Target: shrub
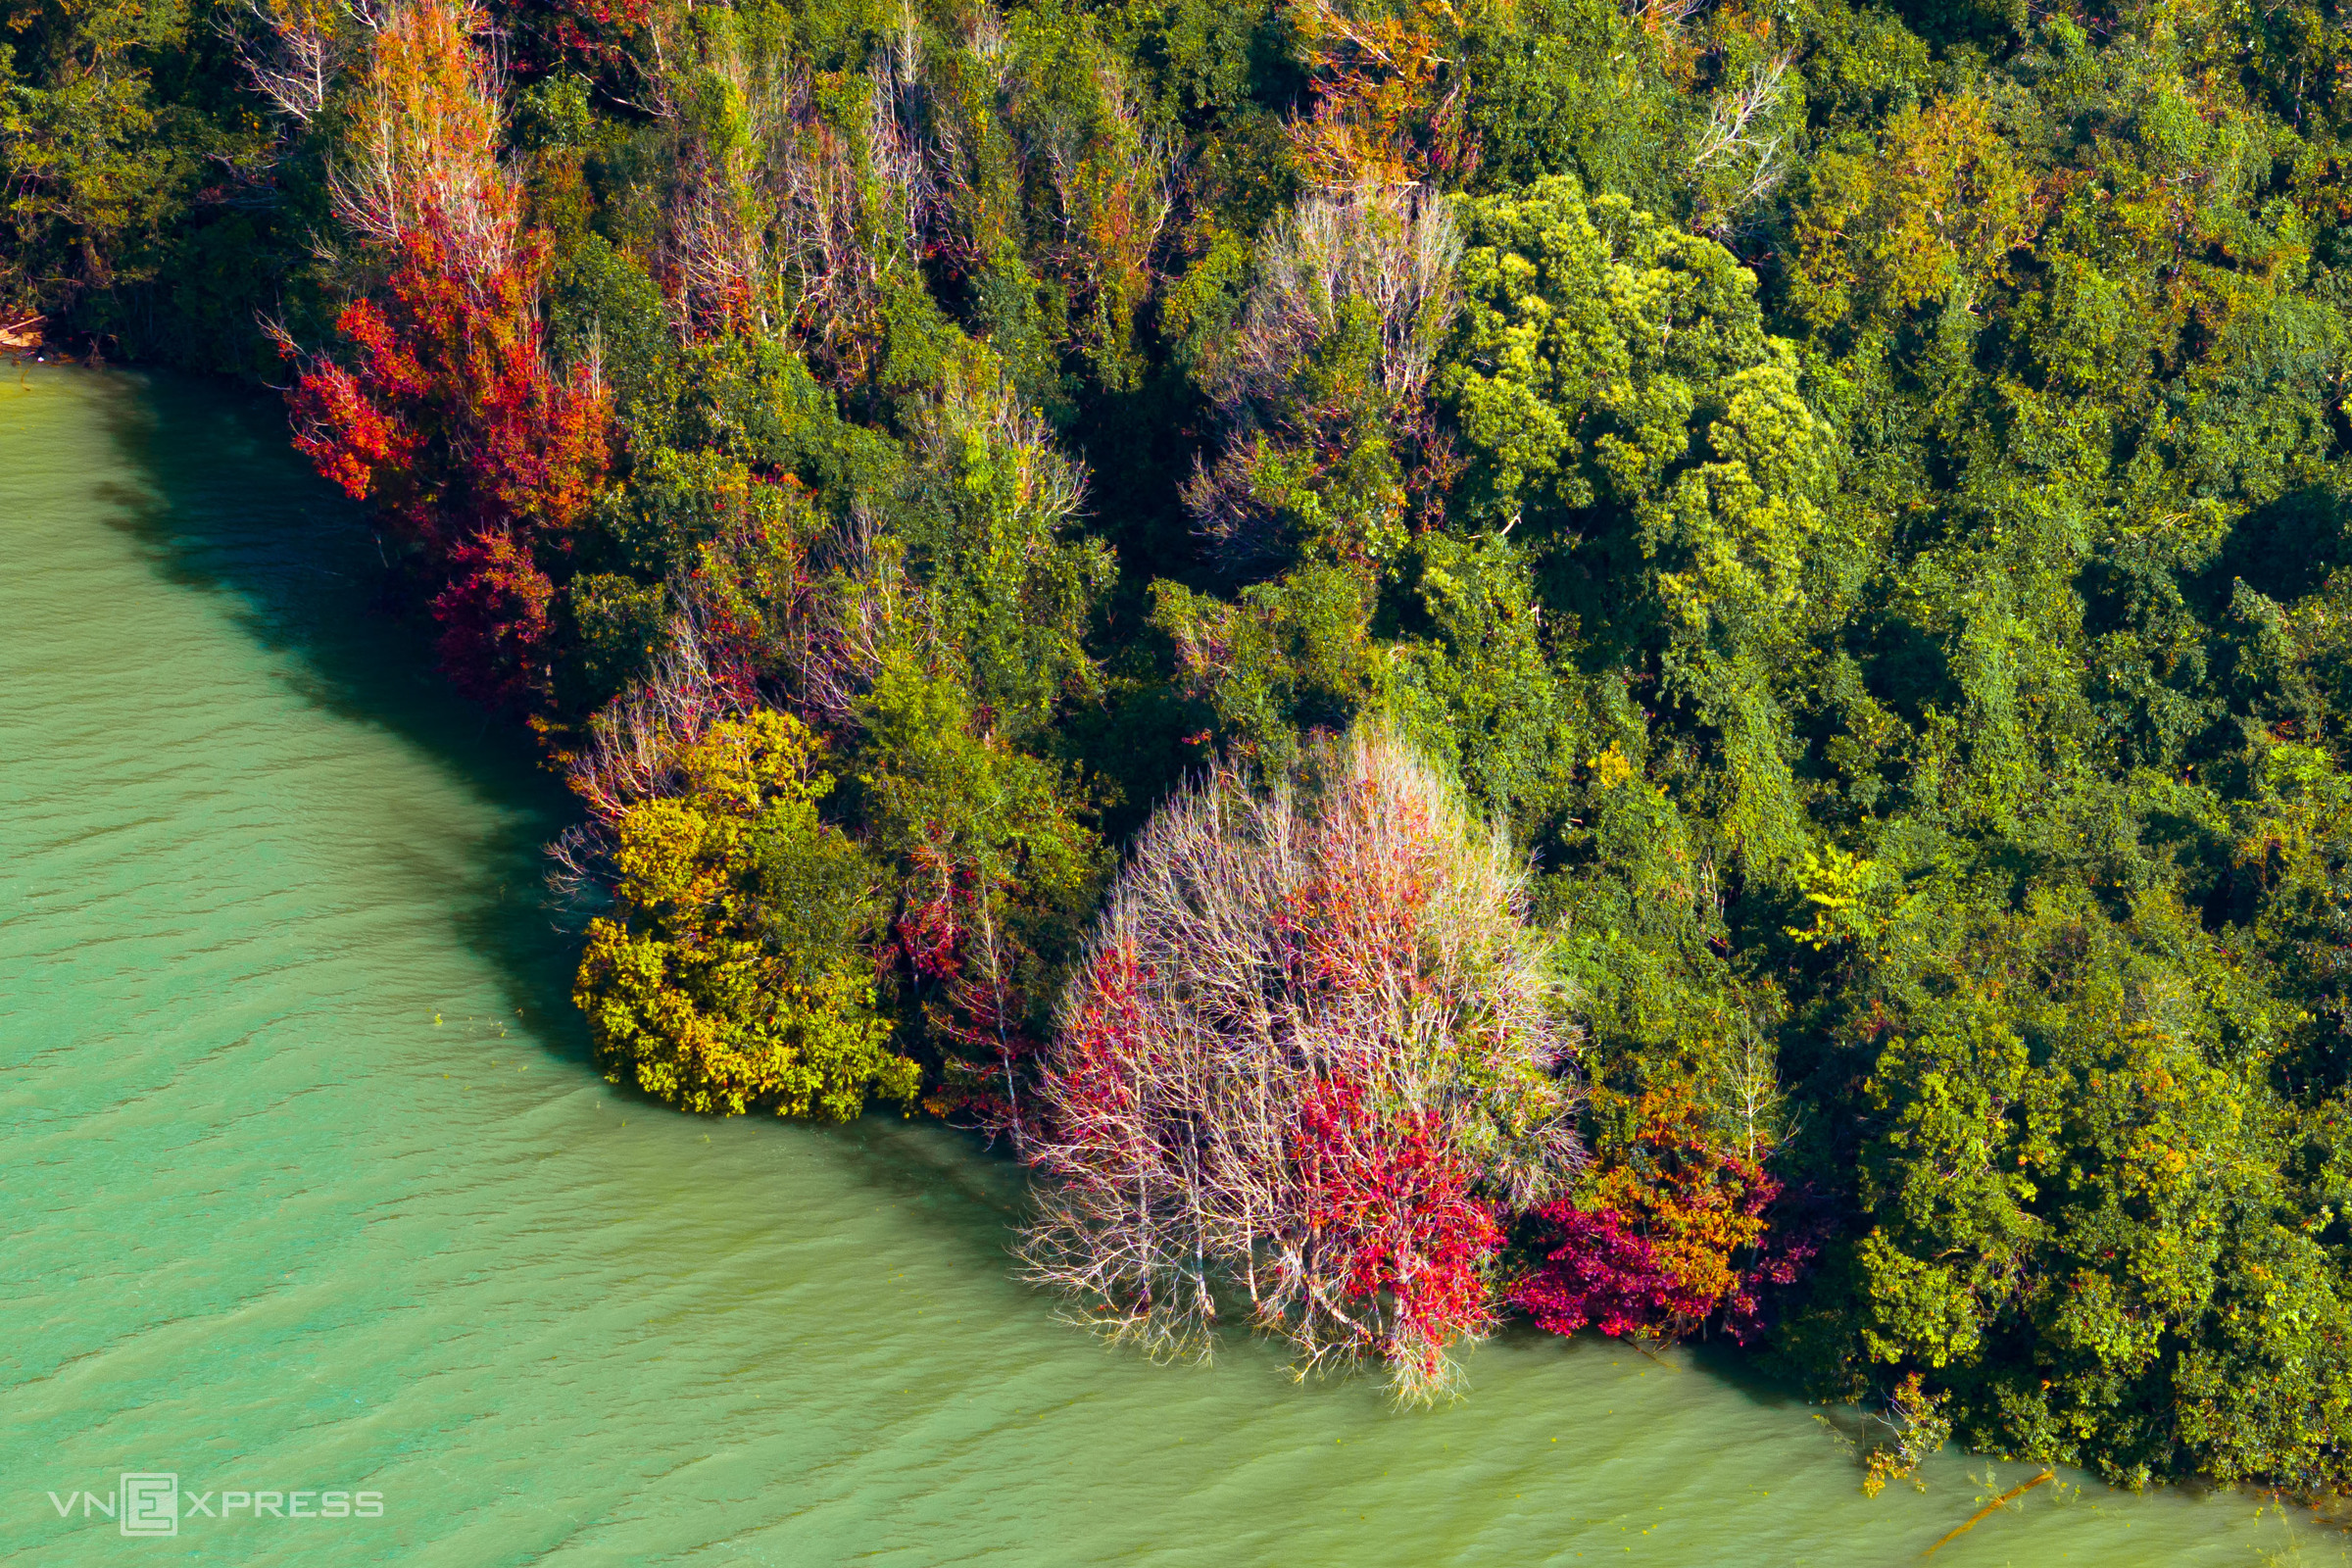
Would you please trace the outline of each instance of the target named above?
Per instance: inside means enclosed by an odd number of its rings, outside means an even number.
[[[1780,1193],[1779,1183],[1709,1137],[1702,1108],[1687,1087],[1679,1085],[1642,1097],[1639,1141],[1605,1160],[1578,1200],[1546,1204],[1533,1216],[1544,1260],[1512,1287],[1510,1301],[1551,1332],[1569,1335],[1590,1324],[1608,1335],[1678,1338],[1717,1319],[1737,1342],[1751,1339],[1757,1325],[1759,1285],[1790,1283],[1803,1256],[1776,1255],[1743,1272],[1740,1261],[1758,1252],[1766,1232],[1765,1209]]]

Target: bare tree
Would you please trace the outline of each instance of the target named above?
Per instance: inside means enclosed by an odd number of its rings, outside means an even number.
[[[1785,1138],[1786,1099],[1780,1085],[1774,1052],[1757,1018],[1743,1016],[1737,1021],[1738,1041],[1729,1064],[1728,1097],[1731,1110],[1738,1121],[1743,1160],[1761,1170],[1763,1161],[1779,1148]]]
[[[855,368],[875,333],[886,278],[893,266],[910,262],[938,199],[933,154],[913,127],[919,55],[909,39],[881,50],[867,74],[868,102],[862,136],[844,133],[821,115],[804,75],[789,74],[772,123],[762,127],[758,181],[769,222],[765,246],[793,296],[798,318],[817,351],[841,368]]]
[[[674,286],[682,329],[694,320],[719,320],[767,327],[760,285],[762,238],[756,215],[746,211],[743,188],[721,162],[699,148],[684,160],[669,204],[669,220],[662,248],[662,269]]]
[[[985,448],[1009,476],[1008,500],[1035,519],[1031,530],[1048,535],[1076,515],[1085,499],[1085,470],[1057,447],[1053,428],[1040,412],[1020,399],[995,365],[975,359],[954,362],[941,377],[936,391],[923,397],[910,421],[909,446],[918,459],[940,473],[957,472],[974,445]]]
[[[937,622],[932,595],[906,571],[904,547],[867,501],[854,500],[844,520],[812,546],[809,592],[783,625],[779,654],[796,699],[807,713],[836,724],[848,722],[893,648],[910,650],[922,659],[947,658],[953,640]],[[975,442],[989,453],[992,465],[1006,480],[1004,497],[1024,515],[1023,534],[1050,538],[1078,514],[1086,498],[1086,470],[1058,447],[1052,428],[1040,413],[1021,402],[996,368],[973,359],[954,366],[908,415],[907,445],[916,462],[937,475],[955,474]]]
[[[255,90],[292,122],[307,126],[323,109],[330,89],[355,42],[345,22],[358,25],[358,19],[350,10],[306,4],[301,0],[245,0],[239,9],[249,24],[231,32],[238,59]]]
[[[1146,827],[1060,1010],[1030,1157],[1049,1179],[1022,1248],[1031,1278],[1068,1293],[1085,1321],[1162,1355],[1206,1355],[1223,1292],[1246,1298],[1254,1323],[1290,1342],[1303,1371],[1368,1356],[1387,1361],[1400,1398],[1423,1399],[1446,1391],[1454,1374],[1447,1348],[1489,1322],[1480,1265],[1494,1244],[1496,1211],[1542,1201],[1577,1164],[1563,995],[1520,922],[1523,880],[1502,837],[1473,821],[1454,794],[1391,734],[1365,729],[1318,751],[1302,776],[1260,791],[1223,770],[1179,793]]]
[[[1219,459],[1202,465],[1184,492],[1197,527],[1230,564],[1277,553],[1280,547],[1257,483],[1261,451],[1270,445],[1324,460],[1317,411],[1299,409],[1291,395],[1299,366],[1337,326],[1344,309],[1356,302],[1370,306],[1379,337],[1376,372],[1391,426],[1409,426],[1417,419],[1428,378],[1457,304],[1451,280],[1460,246],[1449,205],[1439,194],[1417,187],[1373,184],[1306,196],[1273,226],[1261,244],[1255,280],[1235,330],[1204,366],[1203,382],[1227,434]]]
[[[1022,117],[1021,157],[1041,173],[1054,196],[1050,219],[1058,235],[1043,257],[1050,269],[1073,287],[1074,317],[1090,322],[1075,329],[1100,352],[1115,349],[1152,282],[1153,253],[1175,205],[1176,140],[1148,122],[1138,97],[1118,68],[1104,62],[1094,76],[1101,112],[1086,122],[1054,114]],[[1025,80],[1013,82],[1015,98],[1033,91]]]
[[[1713,204],[1722,215],[1734,214],[1768,195],[1786,177],[1785,135],[1769,129],[1787,95],[1787,75],[1794,57],[1786,53],[1765,59],[1717,94],[1691,156],[1693,172],[1709,178],[1721,189]]]
[[[743,716],[753,705],[749,683],[725,667],[728,656],[713,648],[706,623],[709,617],[687,579],[671,586],[673,610],[652,670],[591,720],[589,743],[570,764],[567,782],[588,809],[587,820],[570,826],[547,849],[555,863],[548,882],[561,900],[574,902],[608,879],[615,826],[633,806],[676,792],[682,782],[677,759],[716,721]]]
[[[879,515],[864,499],[854,500],[844,522],[817,542],[810,555],[813,584],[805,607],[785,622],[781,657],[795,695],[804,711],[837,726],[853,721],[858,702],[882,667],[887,652],[917,613],[914,588],[903,568],[903,548],[890,537]]]
[[[1234,338],[1208,367],[1207,387],[1220,412],[1243,423],[1273,401],[1298,362],[1331,329],[1344,303],[1359,299],[1374,307],[1382,341],[1379,372],[1384,388],[1397,400],[1419,394],[1455,309],[1451,272],[1460,250],[1450,207],[1440,195],[1420,188],[1387,186],[1308,195],[1275,223],[1261,247],[1256,277]]]

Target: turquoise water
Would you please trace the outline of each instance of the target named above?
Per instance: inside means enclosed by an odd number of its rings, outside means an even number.
[[[1878,1499],[1813,1411],[1724,1358],[1510,1332],[1469,1356],[1470,1398],[1429,1413],[1393,1413],[1369,1381],[1295,1385],[1271,1351],[1235,1340],[1211,1368],[1156,1368],[1054,1322],[1051,1303],[1010,1280],[1004,1250],[1023,1200],[1019,1174],[960,1134],[880,1115],[844,1130],[687,1119],[604,1085],[564,1000],[571,952],[539,906],[536,847],[564,821],[564,801],[514,738],[437,687],[417,637],[371,613],[371,537],[290,455],[272,410],[198,385],[52,368],[0,378],[0,1142],[9,1240],[0,1275],[0,1560],[27,1563],[1488,1564],[1908,1562],[2033,1468],[1946,1456]],[[2238,1493],[2121,1494],[2070,1475],[1940,1548],[1938,1565],[2338,1563],[2344,1538]],[[122,1472],[176,1475],[184,1517],[173,1539],[129,1539],[79,1493],[113,1504]],[[380,1518],[217,1517],[229,1493],[378,1493]]]

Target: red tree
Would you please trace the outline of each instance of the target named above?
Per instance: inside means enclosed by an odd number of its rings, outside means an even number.
[[[607,467],[607,399],[591,368],[558,375],[548,362],[538,305],[549,254],[545,235],[520,231],[516,181],[498,161],[500,77],[477,39],[485,20],[460,0],[412,0],[374,32],[357,79],[356,139],[332,185],[336,216],[386,262],[382,286],[347,306],[337,322],[349,359],[310,358],[291,396],[297,447],[353,498],[371,502],[435,579],[443,664],[462,687],[486,700],[511,700],[545,684],[542,643],[569,532]]]
[[[1412,1358],[1405,1378],[1438,1387],[1446,1377],[1445,1348],[1453,1338],[1483,1329],[1491,1317],[1482,1267],[1503,1242],[1494,1202],[1473,1194],[1481,1172],[1450,1141],[1443,1120],[1431,1110],[1407,1110],[1383,1116],[1361,1083],[1328,1079],[1310,1086],[1298,1106],[1290,1152],[1299,1176],[1301,1217],[1312,1249],[1324,1253],[1357,1323],[1361,1349]],[[1387,1345],[1380,1344],[1369,1325],[1384,1302],[1394,1322]]]
[[[297,447],[355,499],[369,501],[445,582],[434,600],[444,668],[461,687],[486,701],[511,700],[538,687],[544,679],[543,642],[555,589],[549,570],[568,552],[569,532],[607,467],[606,397],[584,370],[559,377],[547,365],[535,301],[546,249],[535,236],[495,271],[471,272],[460,267],[443,227],[431,220],[404,237],[383,291],[346,307],[337,325],[354,352],[352,365],[320,360],[307,366],[292,395]]]
[[[1547,1203],[1531,1214],[1544,1260],[1515,1285],[1509,1300],[1553,1333],[1570,1334],[1590,1324],[1607,1335],[1674,1339],[1712,1323],[1742,1344],[1759,1328],[1761,1287],[1791,1283],[1815,1249],[1801,1229],[1771,1233],[1765,1215],[1782,1194],[1779,1182],[1709,1138],[1697,1102],[1687,1087],[1678,1086],[1643,1096],[1642,1134],[1634,1147],[1586,1182],[1581,1200]]]

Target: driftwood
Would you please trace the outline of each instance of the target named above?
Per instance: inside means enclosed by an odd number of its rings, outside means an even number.
[[[1934,1555],[1942,1545],[1972,1530],[1979,1523],[2034,1488],[2054,1479],[2054,1472],[2046,1469],[2039,1474],[2000,1494],[1965,1522],[1946,1534],[1922,1553],[1923,1559]]]

